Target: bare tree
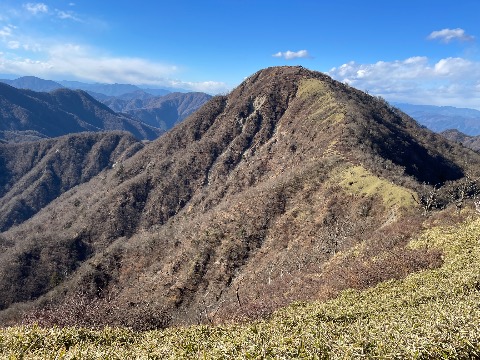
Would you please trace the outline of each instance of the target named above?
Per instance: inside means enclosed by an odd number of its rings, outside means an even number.
[[[428,184],[423,183],[423,191],[419,194],[418,199],[412,194],[412,197],[416,203],[420,205],[423,209],[423,215],[426,216],[428,212],[437,207],[438,203],[438,188],[436,184],[431,188],[429,188]]]

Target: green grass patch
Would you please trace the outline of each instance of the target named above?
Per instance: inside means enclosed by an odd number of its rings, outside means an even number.
[[[98,331],[75,328],[64,328],[14,327],[0,330],[0,353],[6,359],[132,359],[136,358],[147,359],[252,359],[271,358],[286,359],[295,358],[316,359],[329,358],[434,359],[447,358],[464,359],[480,357],[480,217],[475,216],[460,225],[437,227],[425,231],[409,245],[419,249],[433,247],[443,249],[445,256],[444,265],[438,269],[413,273],[403,280],[386,282],[363,292],[350,290],[343,292],[337,299],[322,303],[298,303],[276,312],[270,319],[239,325],[209,326],[196,326],[138,333],[125,329],[108,328]]]

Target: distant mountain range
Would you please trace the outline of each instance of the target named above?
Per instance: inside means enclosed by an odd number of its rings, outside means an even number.
[[[33,76],[24,76],[13,80],[5,79],[0,79],[0,82],[2,82],[20,89],[27,89],[40,92],[47,92],[61,88],[67,88],[75,90],[83,90],[89,92],[97,93],[109,96],[117,96],[138,91],[143,91],[154,96],[165,95],[172,91],[165,89],[143,89],[135,85],[129,84],[111,84],[93,83],[93,84],[76,81],[67,81],[65,80],[57,82],[43,79]]]
[[[41,79],[37,77],[31,76],[25,76],[12,80],[4,79],[0,79],[0,83],[1,82],[20,89],[26,89],[39,92],[48,92],[54,90],[65,87],[60,84],[54,81]]]
[[[131,118],[162,130],[166,131],[201,107],[211,96],[207,94],[198,92],[173,92],[163,89],[143,89],[137,86],[129,84],[90,84],[74,81],[66,81],[56,82],[31,76],[10,80],[0,80],[2,82],[20,89],[26,89],[39,92],[49,92],[61,89],[74,89],[86,91],[90,96],[106,105],[116,112],[124,113],[124,117]],[[32,140],[48,136],[32,129],[23,129],[21,140]],[[17,133],[11,134],[4,134],[2,138],[8,138],[10,142],[20,140]],[[139,138],[150,138],[143,135]]]
[[[151,140],[157,138],[163,131],[139,121],[128,115],[116,113],[105,105],[99,102],[83,91],[62,88],[47,93],[19,89],[0,82],[0,138],[9,142],[18,142],[29,141],[44,138],[48,138],[86,131],[122,130],[130,132],[139,139],[146,139]]]
[[[435,132],[440,132],[451,129],[456,129],[468,135],[480,135],[480,111],[473,109],[463,108],[459,108],[448,106],[416,105],[401,103],[391,103],[412,117],[420,123]]]
[[[197,110],[212,97],[207,94],[198,92],[182,93],[170,93],[164,96],[148,96],[148,94],[140,92],[135,93],[125,94],[122,96],[108,98],[102,101],[106,105],[115,111],[127,114],[152,126],[154,126],[166,131],[185,118]]]
[[[2,82],[21,89],[27,89],[40,92],[47,92],[61,88],[67,88],[75,90],[83,90],[89,92],[96,93],[108,96],[118,96],[129,93],[140,91],[147,93],[154,96],[158,96],[165,95],[171,92],[187,92],[189,91],[180,89],[150,88],[145,88],[130,84],[117,84],[87,83],[76,81],[70,81],[64,80],[57,82],[43,79],[33,76],[24,76],[16,79],[0,79],[0,82]]]

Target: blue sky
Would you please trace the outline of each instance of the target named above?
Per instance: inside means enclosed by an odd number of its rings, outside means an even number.
[[[226,92],[239,84],[246,77],[262,68],[280,65],[298,65],[327,73],[336,79],[389,100],[421,104],[448,105],[480,109],[480,51],[478,42],[480,38],[480,0],[408,0],[398,1],[362,0],[325,1],[319,0],[276,1],[246,0],[163,1],[157,0],[47,0],[41,1],[3,0],[0,4],[0,74],[7,76],[33,75],[51,80],[79,80],[89,82],[145,84],[154,87],[176,87],[213,93]]]

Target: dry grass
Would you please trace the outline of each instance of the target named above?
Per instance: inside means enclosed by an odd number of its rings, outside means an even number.
[[[412,248],[441,247],[444,253],[444,264],[441,268],[412,274],[403,280],[391,280],[363,292],[348,290],[335,299],[324,303],[298,303],[277,312],[269,319],[240,325],[208,326],[197,326],[136,333],[122,328],[108,328],[98,331],[94,331],[77,328],[40,328],[35,326],[7,328],[0,331],[0,352],[6,358],[42,359],[47,358],[117,359],[138,358],[162,359],[199,358],[213,359],[294,358],[410,358],[414,359],[447,358],[478,358],[480,354],[480,243],[480,219],[477,215],[458,225],[434,227],[425,231],[411,244]]]
[[[338,179],[340,184],[346,191],[356,195],[369,196],[379,196],[382,200],[386,208],[407,209],[415,208],[416,204],[413,197],[414,193],[412,190],[400,186],[372,174],[368,170],[361,166],[354,166],[344,170],[340,175]]]

